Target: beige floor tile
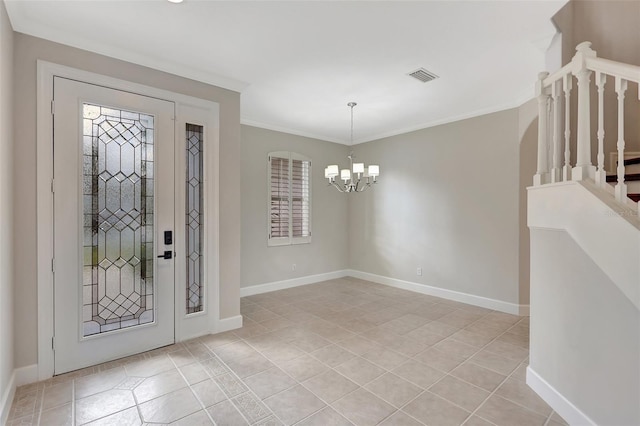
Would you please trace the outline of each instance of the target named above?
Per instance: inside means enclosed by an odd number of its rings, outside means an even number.
[[[389,417],[379,424],[381,426],[422,426],[423,424],[418,421],[402,411],[398,411]]]
[[[487,344],[493,340],[493,337],[486,336],[470,331],[466,329],[463,329],[451,335],[450,338],[460,342],[480,348],[484,347]]]
[[[232,373],[227,373],[213,378],[217,385],[221,388],[228,398],[231,398],[248,391],[248,389],[246,385]]]
[[[332,370],[327,370],[329,371],[313,377],[303,383],[304,386],[320,398],[327,403],[331,403],[336,400],[353,391],[360,386],[351,380]]]
[[[412,339],[428,347],[433,345],[446,338],[440,334],[435,333],[429,329],[425,325],[413,330],[405,335],[405,337]]]
[[[490,422],[475,415],[473,415],[465,421],[464,426],[495,426]]]
[[[331,367],[334,367],[355,357],[356,355],[339,346],[332,344],[332,345],[325,347],[313,352],[311,355],[320,361],[326,364]]]
[[[292,342],[294,346],[304,351],[309,353],[331,344],[330,341],[314,333],[310,333],[305,336],[296,339]]]
[[[448,375],[428,389],[429,391],[455,404],[468,411],[472,412],[490,395],[489,392],[462,381],[452,376]]]
[[[448,355],[432,347],[414,356],[415,359],[431,367],[444,372],[449,372],[465,361],[464,358],[450,354]]]
[[[127,409],[100,419],[87,424],[93,426],[140,426],[142,422],[139,415],[137,407],[132,407]],[[41,424],[45,425],[48,423],[43,423]]]
[[[250,346],[246,343],[242,341],[238,341],[221,346],[215,348],[213,352],[223,361],[236,361],[242,358],[257,354],[257,351]]]
[[[361,357],[356,357],[337,366],[335,370],[358,384],[362,386],[368,383],[386,372],[383,368],[375,365]]]
[[[367,390],[361,388],[340,399],[332,404],[333,408],[353,423],[359,426],[371,426],[376,425],[395,411],[396,409]]]
[[[281,370],[275,367],[244,379],[244,381],[251,390],[253,390],[256,395],[262,399],[264,399],[277,393],[296,385],[297,381],[293,379]]]
[[[421,328],[426,331],[443,336],[443,337],[447,337],[459,331],[461,327],[451,326],[453,325],[443,323],[438,320],[431,321]]]
[[[206,360],[200,361],[200,363],[205,370],[209,377],[215,378],[216,377],[225,374],[229,372],[229,368],[221,361],[217,357],[213,357]]]
[[[78,399],[83,398],[98,393],[115,388],[120,383],[127,377],[123,367],[119,367],[103,372],[80,378],[75,380],[75,398]]]
[[[269,310],[265,308],[259,308],[245,314],[243,316],[252,320],[253,321],[260,323],[264,321],[271,320],[271,319],[280,318],[280,316],[274,312]]]
[[[307,353],[292,344],[286,343],[285,344],[277,345],[273,346],[262,351],[263,355],[273,362],[277,364],[278,363],[285,362],[296,358],[306,354]]]
[[[237,336],[243,338],[247,338],[260,335],[269,332],[266,328],[258,323],[245,319],[243,322],[243,327],[233,331]]]
[[[177,370],[171,370],[146,379],[137,386],[134,390],[134,394],[138,404],[142,403],[185,387],[188,385]]]
[[[327,407],[314,414],[307,418],[297,424],[297,426],[352,426],[352,423],[348,421],[348,420],[331,408]]]
[[[184,348],[184,349],[179,350],[168,354],[169,358],[173,361],[176,366],[179,367],[190,364],[197,361],[188,349]]]
[[[129,376],[142,377],[150,377],[155,375],[175,368],[174,364],[165,354],[151,359],[142,359],[129,364],[125,365],[126,374]]]
[[[184,388],[162,396],[139,405],[139,409],[144,422],[161,423],[170,423],[202,409],[202,407],[189,388]]]
[[[198,362],[178,368],[183,375],[188,384],[192,385],[193,384],[209,379],[209,376],[206,371],[204,367]]]
[[[217,425],[241,426],[250,424],[247,421],[234,405],[231,401],[225,401],[208,408],[207,411]]]
[[[216,334],[212,334],[204,336],[199,339],[206,347],[213,351],[216,347],[225,345],[239,340],[239,338],[236,334],[231,331],[225,332]]]
[[[467,359],[468,358],[479,351],[478,347],[470,345],[463,343],[451,338],[448,338],[434,345],[433,344],[433,348],[438,350],[444,353],[445,355],[450,356]]]
[[[492,391],[503,382],[506,377],[495,372],[479,366],[473,363],[467,362],[453,370],[450,374],[465,381],[475,385],[488,391]]]
[[[214,424],[205,410],[202,410],[197,412],[169,424],[172,426],[205,426],[214,425]]]
[[[471,362],[504,375],[508,375],[519,365],[519,361],[503,357],[487,350],[482,350],[469,359]]]
[[[496,340],[487,345],[485,349],[489,351],[497,354],[504,357],[516,360],[521,361],[528,357],[529,353],[528,349],[520,347],[507,343]]]
[[[228,360],[226,363],[240,378],[251,376],[274,367],[274,364],[262,355],[256,352],[248,356],[237,359]]]
[[[400,366],[392,370],[393,373],[425,389],[429,387],[435,383],[445,375],[445,373],[441,372],[415,360],[409,360]]]
[[[51,387],[45,388],[43,396],[42,409],[45,410],[59,406],[68,403],[72,401],[72,392],[73,382],[66,382]]]
[[[493,395],[480,407],[476,413],[479,416],[490,421],[498,426],[510,426],[514,425],[523,426],[540,426],[544,425],[547,418],[516,404],[506,400],[499,396]]]
[[[304,355],[304,356],[278,364],[280,368],[292,377],[300,382],[319,374],[320,374],[328,370],[327,366],[309,355]]]
[[[260,352],[271,347],[285,343],[283,339],[277,333],[271,332],[272,333],[267,333],[257,336],[244,339],[244,341],[254,348]]]
[[[75,407],[75,416],[77,424],[83,424],[117,412],[136,405],[132,392],[127,390],[111,390],[92,395],[82,399],[76,400]]]
[[[252,424],[271,415],[272,413],[260,399],[251,392],[247,392],[232,399],[232,402],[248,421]]]
[[[503,334],[499,336],[496,340],[514,345],[522,348],[529,349],[529,335],[523,335],[512,333],[508,331]]]
[[[283,424],[275,415],[271,415],[255,423],[254,426],[282,426]]]
[[[524,382],[526,381],[526,376],[527,364],[520,364],[511,375],[510,377],[521,381]]]
[[[391,370],[401,365],[406,362],[409,358],[403,355],[391,350],[385,348],[380,345],[373,350],[366,353],[362,355],[362,357],[387,370]]]
[[[455,405],[427,391],[404,407],[403,411],[427,425],[450,426],[457,426],[463,423],[470,413]],[[515,426],[516,424],[510,425]]]
[[[207,380],[197,383],[191,386],[192,391],[194,392],[196,396],[205,408],[209,407],[223,401],[227,398],[225,394],[215,382],[213,379],[207,379]]]
[[[392,373],[387,373],[365,386],[366,389],[386,401],[399,408],[413,399],[421,393],[423,389]]]
[[[40,423],[43,425],[72,425],[72,403],[67,403],[67,404],[59,406],[55,408],[51,408],[47,410],[42,411],[40,418]]]
[[[287,425],[293,424],[307,417],[325,407],[326,405],[312,393],[301,385],[295,387],[275,395],[265,400],[265,404],[272,410],[275,415]]]
[[[355,336],[339,342],[338,341],[337,345],[357,355],[362,355],[365,353],[372,351],[376,349],[381,349],[380,345],[370,340],[360,336]]]
[[[509,377],[495,392],[495,394],[511,401],[519,404],[529,409],[547,417],[551,414],[552,410],[526,383]]]

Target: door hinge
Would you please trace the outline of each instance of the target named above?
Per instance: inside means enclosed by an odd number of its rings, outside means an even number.
[[[55,113],[55,101],[53,100],[51,100],[51,114],[54,115]]]
[[[51,260],[51,268],[52,272],[55,272],[55,260],[53,257]]]
[[[55,193],[54,180],[55,179],[51,179],[51,192],[54,193]]]
[[[51,342],[52,340],[52,350],[56,351],[55,350],[55,337],[52,337]]]

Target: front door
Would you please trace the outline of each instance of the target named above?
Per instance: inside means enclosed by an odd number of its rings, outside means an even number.
[[[173,242],[164,231],[174,231],[174,103],[59,77],[54,77],[54,86],[54,332],[55,375],[174,343],[174,277]]]

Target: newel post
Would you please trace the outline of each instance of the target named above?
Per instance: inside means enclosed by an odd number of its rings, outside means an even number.
[[[541,72],[538,76],[538,80],[536,84],[536,93],[538,101],[538,140],[537,163],[537,171],[534,177],[534,186],[539,186],[549,182],[548,149],[549,151],[548,128],[548,117],[549,95],[545,92],[544,83],[544,79],[550,74],[547,72]]]
[[[591,141],[590,118],[590,76],[592,72],[587,67],[586,62],[588,58],[596,57],[596,52],[590,48],[591,43],[587,41],[579,44],[576,48],[577,52],[572,61],[572,73],[577,76],[578,88],[578,106],[577,129],[577,158],[576,165],[572,171],[572,180],[583,180],[590,177],[595,179],[595,166],[592,165],[591,158]]]

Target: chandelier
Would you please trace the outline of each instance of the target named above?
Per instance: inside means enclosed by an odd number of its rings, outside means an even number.
[[[364,163],[354,163],[355,156],[352,153],[347,156],[350,162],[350,168],[339,170],[338,165],[330,165],[325,168],[325,176],[328,180],[329,184],[336,188],[339,192],[362,192],[369,188],[372,184],[376,184],[379,173],[379,165],[369,165],[366,169]],[[357,105],[354,101],[347,104],[351,109],[351,131],[350,140],[352,146],[353,144],[353,108]],[[337,182],[335,178],[339,175],[342,182]]]

